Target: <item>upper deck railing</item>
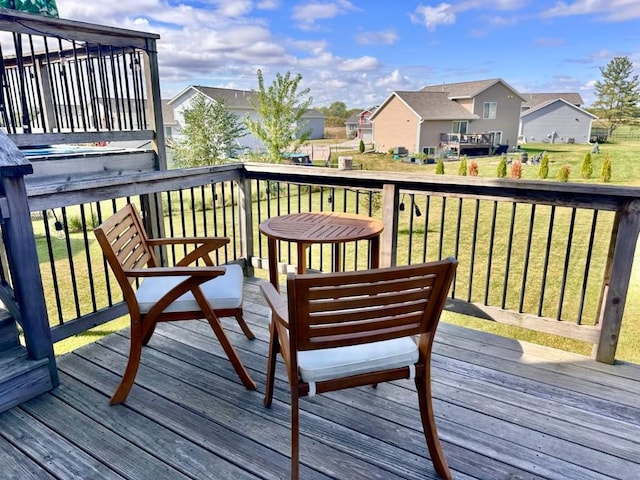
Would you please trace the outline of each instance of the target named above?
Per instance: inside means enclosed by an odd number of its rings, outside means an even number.
[[[18,147],[24,147],[61,144],[103,144],[108,142],[136,140],[152,142],[160,158],[160,166],[164,160],[164,138],[158,72],[156,42],[159,36],[154,34],[29,14],[0,9],[0,56],[0,127]]]

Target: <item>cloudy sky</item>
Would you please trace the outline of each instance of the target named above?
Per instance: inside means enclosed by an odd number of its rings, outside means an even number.
[[[304,87],[310,88],[314,106],[326,106],[335,101],[344,101],[350,109],[380,104],[393,90],[416,90],[425,85],[500,77],[521,92],[581,92],[587,106],[593,102],[593,82],[602,78],[599,70],[615,56],[629,56],[640,74],[640,0],[472,0],[435,2],[400,0],[56,0],[61,17],[155,33],[161,36],[158,45],[163,98],[170,98],[190,84],[251,90],[257,88],[256,69],[262,69],[269,84],[276,72],[301,73]]]

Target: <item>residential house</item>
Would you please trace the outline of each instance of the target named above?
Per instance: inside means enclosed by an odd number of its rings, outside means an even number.
[[[492,154],[498,146],[516,145],[521,104],[525,100],[516,90],[501,79],[486,80],[427,86],[419,91],[409,92],[393,92],[369,118],[373,123],[373,138],[376,150],[382,152],[402,146],[410,152],[434,155],[442,150],[453,150],[458,154]]]
[[[360,139],[367,143],[371,143],[373,140],[372,135],[373,137],[372,125],[370,118],[377,109],[379,107],[375,106],[357,113],[352,114],[345,122],[347,139]]]
[[[591,140],[593,122],[598,117],[581,108],[583,101],[579,93],[530,93],[524,95],[527,100],[522,106],[519,135],[522,141],[558,143],[587,143]]]
[[[200,86],[193,85],[188,87],[169,100],[169,104],[173,109],[173,116],[175,120],[175,128],[173,132],[174,139],[180,138],[181,129],[184,125],[184,111],[190,107],[192,99],[198,94],[202,94],[214,101],[219,99],[223,100],[228,110],[238,115],[241,121],[247,117],[258,118],[255,110],[248,99],[255,98],[255,92],[250,91]],[[319,139],[324,138],[324,128],[325,116],[317,110],[310,109],[302,116],[307,128],[311,129],[310,139]],[[263,143],[250,133],[238,139],[238,148],[247,149],[254,151],[264,151]]]

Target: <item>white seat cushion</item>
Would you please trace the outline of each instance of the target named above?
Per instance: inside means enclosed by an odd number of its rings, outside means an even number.
[[[404,337],[395,339],[359,345],[323,349],[298,352],[298,361],[300,377],[303,381],[310,383],[339,378],[386,369],[402,367],[413,365],[418,361],[419,355],[418,348],[412,337]]]
[[[227,269],[224,274],[214,278],[200,285],[204,295],[214,309],[231,309],[240,307],[242,303],[243,287],[243,270],[238,264],[223,265]],[[184,276],[165,276],[161,277],[148,277],[143,280],[135,293],[138,301],[141,313],[147,313],[164,294],[188,277]],[[187,292],[169,305],[164,311],[168,313],[198,311],[200,308],[191,292]]]

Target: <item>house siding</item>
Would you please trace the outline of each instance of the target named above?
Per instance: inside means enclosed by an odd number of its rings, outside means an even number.
[[[394,95],[385,106],[383,110],[379,111],[373,121],[373,140],[375,143],[375,148],[377,152],[386,152],[395,147],[405,147],[411,154],[419,151],[418,145],[416,145],[418,124],[419,120],[415,113],[403,102]]]
[[[437,121],[425,121],[421,124],[420,141],[420,145],[418,151],[421,152],[424,147],[440,147],[440,133],[447,133],[452,131],[452,120],[439,120]]]
[[[563,143],[572,138],[575,143],[589,143],[592,120],[592,117],[583,111],[573,107],[561,101],[557,101],[525,116],[522,119],[521,134],[526,137],[526,141],[536,141],[534,142],[546,141],[558,143]],[[552,138],[553,132],[557,133]]]
[[[517,139],[522,99],[501,83],[497,83],[474,97],[474,113],[480,117],[480,118],[469,123],[469,131],[473,133],[480,133],[496,131],[502,131],[502,144],[516,145]],[[483,119],[483,110],[485,102],[496,102],[497,106],[496,119]]]

